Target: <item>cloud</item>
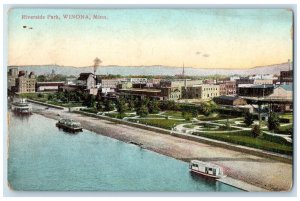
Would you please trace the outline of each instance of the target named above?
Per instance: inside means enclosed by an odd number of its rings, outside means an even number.
[[[209,57],[211,55],[207,54],[203,54],[203,57]]]
[[[202,53],[199,51],[198,51],[194,54],[199,55]]]

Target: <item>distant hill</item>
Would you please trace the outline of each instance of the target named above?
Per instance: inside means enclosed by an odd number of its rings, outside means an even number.
[[[216,75],[214,74],[223,75],[232,75],[236,74],[241,75],[266,74],[279,74],[281,71],[289,69],[289,63],[285,63],[281,64],[277,64],[273,65],[256,67],[248,69],[219,69],[197,68],[193,68],[185,67],[185,75],[199,76]],[[182,73],[182,68],[175,67],[157,66],[138,66],[134,67],[130,66],[102,66],[97,69],[97,74],[109,74],[132,75],[174,75]],[[83,72],[93,72],[93,67],[75,67],[69,66],[47,65],[35,66],[9,66],[12,67],[18,67],[20,70],[31,71],[35,72],[36,75],[49,74],[54,70],[56,74],[71,75],[77,76]]]

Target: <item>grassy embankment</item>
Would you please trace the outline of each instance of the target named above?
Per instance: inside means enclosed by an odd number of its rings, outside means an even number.
[[[82,102],[69,102],[65,103],[61,101],[56,99],[54,94],[50,93],[27,93],[25,94],[20,94],[19,97],[24,98],[25,98],[41,102],[54,105],[65,107],[78,107],[82,106]],[[50,96],[54,97],[51,99],[49,99],[49,95]]]

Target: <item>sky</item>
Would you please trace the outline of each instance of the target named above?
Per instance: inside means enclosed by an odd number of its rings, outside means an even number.
[[[293,13],[286,9],[29,9],[15,8],[8,11],[8,65],[41,65],[52,64],[81,67],[93,65],[93,60],[97,57],[101,59],[103,66],[113,65],[126,66],[144,66],[159,65],[177,67],[211,68],[242,69],[284,63],[289,59],[293,61],[292,54],[293,42],[291,36],[291,30],[293,19]],[[44,16],[44,19],[25,19],[25,16]],[[65,18],[70,15],[77,15],[85,19],[75,19]],[[60,19],[52,19],[48,16],[56,16]],[[98,19],[94,18],[94,15],[103,16]]]

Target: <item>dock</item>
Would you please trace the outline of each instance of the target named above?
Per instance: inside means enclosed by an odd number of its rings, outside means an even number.
[[[216,180],[221,182],[223,183],[240,189],[250,192],[268,192],[267,190],[253,185],[247,183],[240,180],[237,180],[227,176],[228,177],[221,178]]]

